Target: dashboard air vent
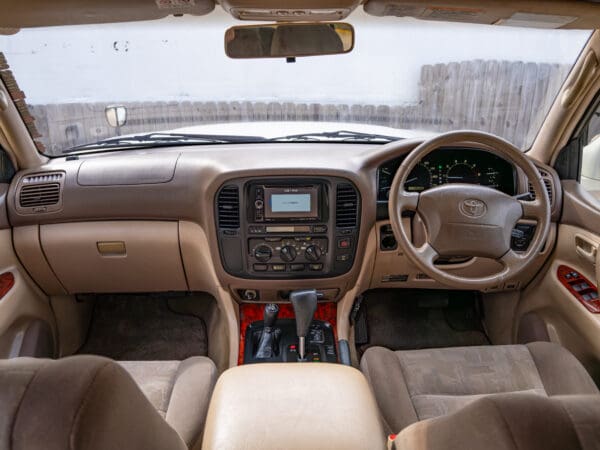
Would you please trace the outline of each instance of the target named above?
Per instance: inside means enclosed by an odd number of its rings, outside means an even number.
[[[549,199],[551,206],[553,203],[553,186],[551,180],[547,178],[543,178],[543,181],[548,194]],[[535,200],[536,196],[534,191],[533,186],[530,182],[528,185],[530,195],[533,200]]]
[[[37,174],[24,177],[20,183],[18,193],[18,211],[28,213],[41,213],[55,211],[61,208],[62,200],[62,187],[64,180],[64,173],[60,172],[55,173],[41,174]]]
[[[341,184],[337,186],[336,197],[336,228],[343,228],[356,227],[358,224],[358,195],[355,188],[349,184]]]
[[[237,186],[224,186],[219,193],[217,202],[218,216],[218,222],[219,228],[226,229],[236,229],[240,227],[240,213],[239,190]]]

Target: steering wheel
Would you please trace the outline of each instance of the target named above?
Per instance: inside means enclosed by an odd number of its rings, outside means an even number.
[[[471,131],[459,131],[442,134],[424,142],[408,154],[395,175],[390,191],[389,212],[392,228],[400,246],[408,257],[420,270],[431,278],[450,287],[481,290],[497,286],[502,287],[505,281],[518,275],[531,263],[541,250],[547,238],[550,227],[550,201],[539,171],[525,155],[506,140],[487,133]],[[523,200],[486,186],[459,183],[441,185],[419,193],[406,191],[404,187],[410,173],[426,155],[441,147],[455,146],[469,142],[481,145],[507,160],[524,171],[535,192],[535,200]],[[485,257],[497,261],[503,266],[502,270],[489,276],[470,278],[451,273],[436,266],[434,261],[441,256]],[[527,251],[519,254],[511,249],[511,233],[519,219],[530,219],[536,221],[536,229]],[[415,211],[422,219],[426,229],[426,242],[418,249],[413,245],[402,224],[402,214],[406,211]]]

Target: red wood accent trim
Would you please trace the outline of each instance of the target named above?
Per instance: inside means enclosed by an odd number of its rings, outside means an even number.
[[[560,265],[557,270],[557,277],[561,283],[571,294],[591,312],[596,314],[600,313],[600,299],[598,295],[598,291],[596,286],[580,273],[576,270],[564,265]]]
[[[14,275],[10,272],[5,272],[0,275],[0,299],[2,299],[11,289],[14,285],[15,281]]]
[[[238,361],[238,365],[243,365],[243,360],[244,350],[246,329],[252,322],[263,321],[263,316],[264,304],[258,304],[242,303],[239,308],[240,316],[240,337]],[[333,329],[335,340],[337,343],[337,330],[336,326],[337,314],[337,304],[333,302],[318,303],[314,319],[330,323]],[[279,310],[278,319],[287,319],[294,318],[294,313],[292,305],[288,304],[279,304]]]

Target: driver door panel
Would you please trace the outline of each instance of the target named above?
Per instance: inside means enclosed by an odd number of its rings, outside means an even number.
[[[563,184],[564,199],[562,220],[558,227],[558,235],[555,249],[548,263],[531,285],[525,290],[517,312],[516,340],[522,343],[538,339],[546,339],[559,343],[575,354],[596,380],[600,382],[600,313],[591,312],[584,302],[588,301],[595,302],[592,292],[597,292],[600,266],[600,209],[588,193],[581,189],[578,182],[565,180]],[[584,284],[583,279],[587,279],[590,285],[588,289]],[[586,301],[578,294],[578,290],[585,294]]]

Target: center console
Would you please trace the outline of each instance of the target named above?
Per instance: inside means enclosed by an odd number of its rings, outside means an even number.
[[[352,450],[367,449],[382,450],[386,449],[386,436],[374,396],[364,375],[355,368],[338,364],[292,364],[268,363],[237,366],[226,371],[219,377],[212,396],[203,435],[203,449],[247,449],[251,450],[300,449],[321,449],[326,448]]]
[[[223,266],[228,273],[237,277],[253,279],[279,279],[324,278],[342,275],[350,270],[354,262],[360,222],[360,196],[358,190],[349,180],[333,177],[314,178],[310,177],[278,177],[266,179],[239,179],[228,182],[218,190],[215,207],[219,245]]]

